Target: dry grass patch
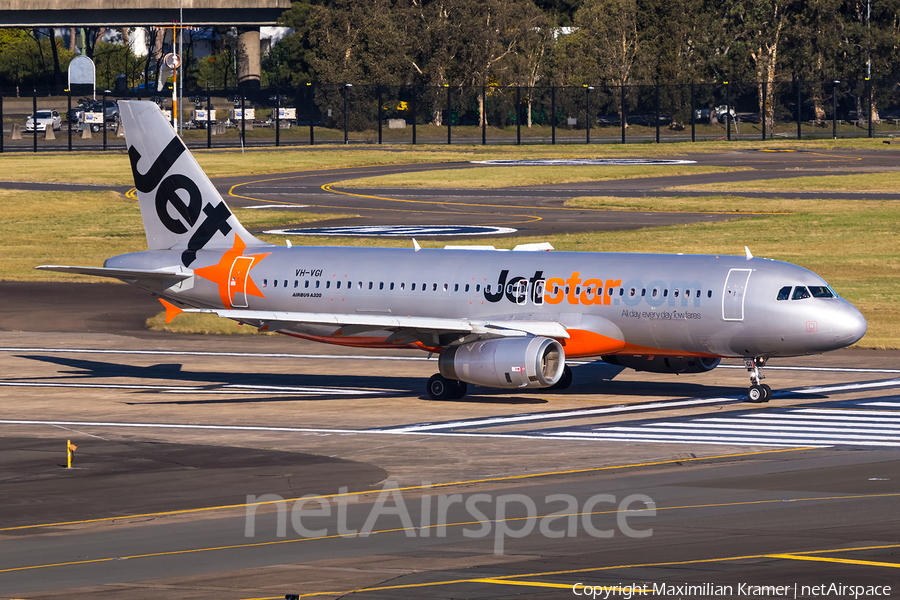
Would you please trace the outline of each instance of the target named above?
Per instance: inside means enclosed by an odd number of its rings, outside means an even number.
[[[607,165],[579,166],[482,166],[475,169],[449,169],[362,178],[338,182],[334,187],[351,188],[377,188],[398,187],[421,188],[494,188],[559,184],[582,182],[686,175],[750,170],[750,168],[711,167],[686,165],[645,165],[629,166]]]
[[[209,176],[242,176],[361,166],[519,158],[674,157],[692,153],[728,152],[738,150],[793,149],[878,149],[887,152],[898,152],[892,148],[886,148],[880,139],[861,138],[844,140],[715,141],[691,142],[584,145],[498,145],[490,146],[468,145],[400,145],[366,146],[322,145],[273,149],[221,150],[191,150]],[[129,161],[125,150],[110,150],[104,153],[94,150],[89,152],[27,153],[5,153],[0,156],[0,179],[11,181],[65,182],[131,186],[133,182]]]
[[[900,193],[900,171],[891,171],[860,174],[803,177],[740,182],[719,183],[672,187],[667,189],[676,191],[685,190],[735,192],[799,193],[804,192],[839,193]]]
[[[37,192],[0,189],[0,257],[0,279],[10,281],[40,280],[71,281],[98,281],[102,279],[33,270],[36,265],[47,264],[101,266],[105,259],[115,255],[146,250],[147,245],[139,209],[136,203],[114,192]],[[280,226],[341,217],[341,215],[320,215],[291,211],[234,209],[240,221],[249,227]]]
[[[163,311],[145,321],[147,328],[151,330],[176,333],[231,335],[277,335],[270,332],[259,332],[255,327],[248,325],[239,325],[237,322],[210,314],[186,313],[178,316],[170,323],[165,323],[165,312]]]

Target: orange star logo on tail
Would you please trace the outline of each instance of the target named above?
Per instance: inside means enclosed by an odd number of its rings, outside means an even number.
[[[250,276],[250,271],[254,266],[271,253],[248,255],[242,255],[247,246],[239,236],[235,235],[233,248],[224,252],[218,263],[193,270],[194,273],[217,284],[222,303],[225,308],[233,308],[236,293],[265,298],[264,294],[260,291]]]

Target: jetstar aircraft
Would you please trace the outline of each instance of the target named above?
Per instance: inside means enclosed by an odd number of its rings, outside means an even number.
[[[180,312],[211,313],[269,331],[332,344],[382,348],[412,347],[439,354],[439,372],[427,382],[427,394],[433,399],[461,398],[469,383],[498,388],[566,388],[572,380],[566,359],[601,356],[608,363],[656,373],[709,372],[724,358],[741,358],[750,373],[749,401],[766,402],[772,390],[761,382],[761,370],[769,358],[815,354],[848,346],[862,338],[868,324],[855,306],[838,297],[821,277],[799,266],[751,256],[722,256],[551,252],[507,252],[484,250],[280,247],[258,240],[242,226],[154,103],[124,100],[119,104],[149,250],[110,258],[103,267],[42,266],[38,269],[113,277],[159,295],[170,321]]]

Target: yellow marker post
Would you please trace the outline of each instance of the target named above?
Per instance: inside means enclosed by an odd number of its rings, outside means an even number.
[[[78,446],[71,444],[71,440],[67,440],[67,468],[71,469],[72,467],[73,454],[77,447]]]

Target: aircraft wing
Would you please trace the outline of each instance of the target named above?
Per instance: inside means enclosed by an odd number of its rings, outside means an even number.
[[[98,267],[68,266],[54,265],[42,265],[34,268],[38,270],[54,271],[65,273],[88,275],[115,278],[131,283],[143,281],[173,285],[192,276],[192,272],[182,268],[178,270],[121,269]]]
[[[162,300],[167,309],[167,322],[181,312],[213,314],[258,327],[261,331],[275,331],[299,325],[335,325],[335,331],[332,335],[339,336],[344,335],[348,336],[369,331],[392,331],[392,335],[387,338],[386,342],[408,343],[412,341],[421,341],[427,344],[438,345],[436,337],[445,334],[457,334],[468,342],[480,339],[511,337],[522,337],[530,335],[558,338],[569,338],[565,327],[559,322],[510,320],[485,321],[451,318],[385,315],[375,314],[351,314],[269,311],[230,309],[180,309]]]

